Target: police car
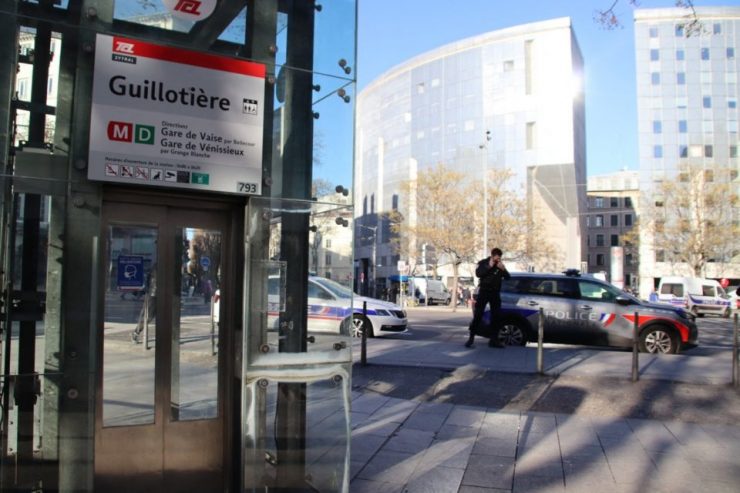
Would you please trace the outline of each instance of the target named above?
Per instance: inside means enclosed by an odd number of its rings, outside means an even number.
[[[640,351],[652,353],[677,353],[683,348],[697,345],[698,332],[693,315],[678,307],[645,302],[601,280],[570,270],[560,274],[524,273],[511,273],[511,278],[503,282],[501,294],[502,304],[499,338],[502,343],[510,345],[524,345],[528,342],[537,340],[540,308],[544,315],[544,341],[554,343],[610,346],[627,348],[632,346],[636,313],[637,319]],[[487,310],[484,315],[484,323],[480,335],[490,337],[490,314]]]
[[[308,279],[307,321],[309,332],[344,334],[348,332],[355,337],[360,337],[365,330],[368,337],[407,332],[407,314],[401,307],[393,303],[354,294],[351,289],[335,281],[323,277],[310,275]],[[279,277],[271,276],[268,280],[268,325],[277,330],[279,315],[283,308],[282,300],[285,299],[284,286]],[[343,326],[351,321],[349,330]],[[367,309],[363,314],[363,304]]]

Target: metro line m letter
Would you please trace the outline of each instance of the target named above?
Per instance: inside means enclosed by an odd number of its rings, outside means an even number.
[[[109,121],[107,129],[108,140],[126,142],[132,142],[133,138],[133,124],[125,122]]]

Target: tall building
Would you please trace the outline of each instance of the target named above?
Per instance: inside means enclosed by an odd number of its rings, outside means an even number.
[[[738,74],[740,70],[740,7],[702,8],[696,7],[696,15],[682,8],[635,10],[635,24],[640,176],[641,188],[649,194],[660,182],[676,180],[680,166],[722,167],[737,169],[740,164],[738,157]],[[642,228],[640,247],[640,294],[647,295],[659,277],[685,271],[684,267],[666,261],[651,240],[650,232]],[[739,277],[738,264],[721,265],[710,263],[707,267],[706,277]]]
[[[494,31],[455,42],[415,57],[383,74],[359,94],[357,104],[355,183],[355,213],[359,229],[355,248],[357,278],[364,275],[380,290],[397,271],[398,260],[390,246],[390,230],[381,219],[383,213],[398,210],[409,218],[408,204],[414,201],[401,195],[401,183],[441,163],[480,181],[485,170],[508,169],[513,172],[512,193],[526,194],[531,209],[538,211],[545,230],[541,234],[557,247],[563,267],[580,265],[582,249],[582,213],[585,209],[585,121],[582,87],[583,60],[569,18],[561,18]],[[471,241],[481,242],[480,238],[471,237]]]
[[[639,201],[639,172],[624,170],[619,172],[588,177],[588,207],[586,219],[587,248],[586,263],[588,272],[605,272],[608,280],[616,285],[634,290],[637,286],[637,272],[639,261],[635,244],[627,235],[636,223],[636,213]]]

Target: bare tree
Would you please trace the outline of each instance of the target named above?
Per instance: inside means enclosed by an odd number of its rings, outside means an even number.
[[[632,7],[639,7],[641,3],[637,0],[612,0],[608,8],[595,10],[593,16],[594,21],[605,29],[609,30],[622,29],[623,25],[621,18],[621,14],[616,11],[620,4],[627,3]],[[699,19],[694,5],[692,0],[675,0],[676,7],[685,8],[688,12],[686,17],[687,21],[684,25],[684,35],[688,37],[702,32],[702,25]]]
[[[707,262],[727,262],[737,253],[737,238],[740,232],[736,209],[739,204],[736,179],[738,174],[736,170],[716,166],[708,168],[694,165],[680,166],[677,181],[662,181],[651,190],[646,192],[640,219],[641,232],[651,237],[658,261],[687,265],[697,277],[704,277]]]
[[[542,230],[536,216],[523,193],[517,193],[509,184],[513,174],[508,170],[497,170],[488,173],[485,193],[480,181],[471,183],[466,175],[440,164],[433,168],[426,169],[414,180],[410,180],[402,184],[402,198],[406,201],[405,216],[397,212],[391,215],[391,230],[394,234],[393,244],[396,252],[410,259],[417,257],[424,243],[435,251],[434,264],[441,262],[451,265],[453,272],[453,296],[457,291],[460,265],[464,263],[475,263],[482,250],[486,252],[494,245],[504,250],[506,258],[542,269],[560,265],[560,258],[556,248],[541,235]],[[487,217],[489,245],[482,245],[484,216]],[[481,207],[486,197],[486,205]]]

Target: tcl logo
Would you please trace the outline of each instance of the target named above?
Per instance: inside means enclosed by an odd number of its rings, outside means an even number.
[[[114,39],[114,44],[113,51],[116,52],[132,55],[134,54],[134,44],[129,42]]]
[[[202,4],[199,0],[178,0],[177,4],[175,5],[174,10],[188,14],[199,16],[202,14],[198,10]]]
[[[191,21],[203,20],[211,15],[215,9],[216,5],[216,0],[163,0],[163,3],[167,9],[169,9],[173,16]]]

